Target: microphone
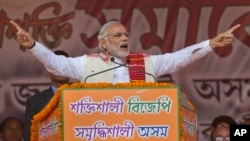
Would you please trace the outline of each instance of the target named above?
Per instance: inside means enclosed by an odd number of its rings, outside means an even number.
[[[130,59],[128,58],[127,57],[126,64],[121,64],[115,61],[115,57],[114,59],[112,56],[111,61],[112,62],[122,67],[127,67],[128,69],[132,69],[134,71],[146,74],[150,76],[154,79],[154,82],[157,82],[156,77],[152,74],[145,71],[138,70],[130,67],[126,65],[130,63]]]
[[[115,58],[113,57],[110,58],[111,62],[112,62],[120,66],[123,66],[128,67],[126,65],[130,63],[130,59],[128,58],[127,57],[126,64],[122,64],[115,62]]]
[[[86,83],[88,78],[89,78],[96,75],[106,72],[112,70],[125,66],[128,67],[126,66],[130,61],[131,60],[125,62],[127,63],[124,64],[119,64],[119,66],[118,66],[104,70],[93,74],[89,75],[85,78],[84,83]],[[114,60],[113,56],[111,59],[112,63]],[[113,60],[113,61],[112,62],[112,60]]]

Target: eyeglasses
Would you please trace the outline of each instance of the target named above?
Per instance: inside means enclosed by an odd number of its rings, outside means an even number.
[[[213,141],[230,141],[230,137],[226,136],[228,137],[218,136],[214,138],[216,139]]]
[[[124,33],[120,32],[117,32],[113,34],[108,34],[106,35],[110,35],[115,38],[119,38],[124,35],[124,36],[129,37],[131,35],[127,32],[122,32]]]

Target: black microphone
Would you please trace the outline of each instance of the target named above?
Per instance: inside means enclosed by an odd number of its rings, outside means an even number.
[[[111,62],[112,62],[120,66],[122,65],[123,66],[127,67],[129,66],[125,66],[130,63],[130,59],[128,58],[127,57],[126,64],[122,64],[115,62],[115,58],[113,57],[110,58]]]
[[[112,56],[111,61],[112,62],[116,64],[123,67],[127,67],[128,69],[132,69],[133,71],[140,72],[146,74],[150,76],[154,79],[155,82],[157,82],[156,77],[152,74],[145,71],[138,70],[130,67],[126,65],[130,63],[130,59],[128,58],[127,57],[126,64],[121,64],[115,61],[115,57],[114,59]]]
[[[96,73],[89,75],[85,78],[84,83],[86,83],[87,79],[93,76],[112,70],[125,66],[127,67],[126,65],[128,64],[129,62],[126,62],[126,64],[119,64],[119,66],[116,66],[116,67],[110,68],[111,69],[104,70]],[[111,59],[112,62],[114,61],[114,58],[112,57]],[[113,59],[112,58],[113,58]],[[113,60],[113,61],[112,60]]]

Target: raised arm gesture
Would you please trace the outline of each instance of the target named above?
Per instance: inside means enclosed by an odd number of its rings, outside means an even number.
[[[17,29],[16,38],[17,42],[21,45],[27,48],[31,48],[35,45],[35,41],[28,32],[24,31],[18,24],[13,21],[10,21],[11,24]]]

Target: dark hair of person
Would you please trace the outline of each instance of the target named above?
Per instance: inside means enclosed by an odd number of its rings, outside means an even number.
[[[225,115],[221,115],[215,118],[214,119],[212,122],[212,128],[213,128],[211,132],[210,137],[211,141],[215,141],[213,139],[213,135],[215,131],[214,129],[218,127],[221,123],[227,123],[229,125],[234,125],[238,123],[230,116]]]
[[[23,122],[19,119],[15,117],[11,116],[12,117],[9,117],[2,121],[1,125],[0,126],[0,133],[2,133],[7,122],[11,120],[15,120],[19,122],[20,122],[20,123],[23,129],[24,125]]]
[[[222,115],[217,117],[213,120],[212,124],[212,128],[213,126],[214,128],[218,126],[219,124],[223,122],[229,124],[229,125],[232,124],[237,124],[235,120],[231,117],[226,115]]]

